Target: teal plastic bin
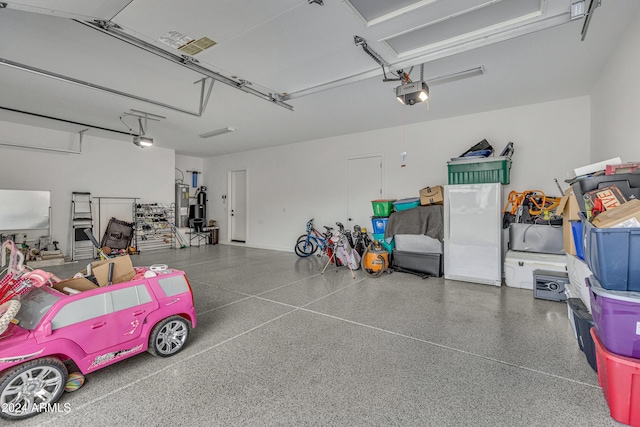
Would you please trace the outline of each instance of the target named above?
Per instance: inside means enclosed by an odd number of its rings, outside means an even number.
[[[389,244],[385,240],[384,233],[374,233],[373,235],[373,239],[379,241],[382,245],[390,254],[392,253],[394,248],[395,248],[395,242],[393,238]]]
[[[420,199],[418,198],[406,198],[408,199],[403,199],[395,201],[393,204],[395,210],[399,212],[400,211],[402,211],[414,208],[420,205]]]

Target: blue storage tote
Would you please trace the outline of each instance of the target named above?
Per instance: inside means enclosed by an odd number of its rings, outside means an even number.
[[[584,230],[584,251],[585,261],[595,277],[603,288],[609,290],[631,291],[640,292],[640,228],[598,228],[594,226],[580,213]]]
[[[372,217],[372,222],[373,234],[384,234],[388,220],[388,218],[386,217]]]
[[[572,234],[574,241],[576,252],[576,256],[580,259],[584,261],[585,260],[584,253],[583,227],[581,221],[570,221]]]
[[[414,208],[420,205],[420,201],[419,197],[417,198],[407,198],[399,200],[398,200],[392,204],[397,212],[402,211]]]

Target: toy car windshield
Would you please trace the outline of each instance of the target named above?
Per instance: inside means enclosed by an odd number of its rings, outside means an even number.
[[[18,321],[18,325],[22,328],[28,330],[33,330],[48,311],[60,298],[39,288],[36,288],[32,290],[21,299],[21,309],[14,318]]]

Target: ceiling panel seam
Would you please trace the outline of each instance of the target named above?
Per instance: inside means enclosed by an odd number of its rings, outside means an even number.
[[[74,20],[77,22],[111,36],[119,40],[130,44],[147,52],[152,53],[208,77],[226,84],[234,88],[253,95],[277,105],[293,111],[293,106],[282,101],[281,96],[276,93],[264,93],[247,86],[251,82],[242,81],[238,82],[228,77],[211,70],[199,64],[199,61],[187,55],[180,56],[167,51],[152,44],[128,34],[120,29],[118,25],[107,21],[86,21]]]

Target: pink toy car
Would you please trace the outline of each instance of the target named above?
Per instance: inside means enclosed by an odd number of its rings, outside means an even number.
[[[191,288],[184,272],[168,268],[153,270],[137,268],[138,274],[131,281],[107,286],[91,288],[74,287],[71,281],[32,289],[20,299],[20,309],[4,333],[0,333],[0,417],[8,419],[23,419],[45,410],[59,400],[67,381],[67,370],[62,361],[72,360],[84,375],[145,351],[157,356],[166,357],[176,354],[185,346],[191,328],[196,326],[196,316]]]

